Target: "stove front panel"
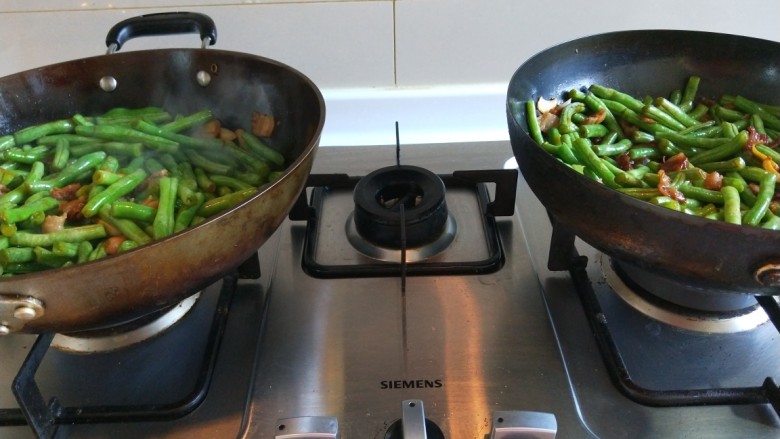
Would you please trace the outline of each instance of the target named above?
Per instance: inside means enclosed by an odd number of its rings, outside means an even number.
[[[548,322],[534,273],[522,248],[524,242],[511,221],[501,224],[509,262],[495,274],[470,276],[408,277],[405,294],[401,293],[399,278],[345,279],[311,279],[299,270],[276,274],[270,295],[266,326],[260,346],[247,437],[265,437],[274,431],[277,419],[305,416],[331,416],[337,418],[343,438],[383,438],[390,424],[401,416],[401,401],[409,399],[422,399],[428,419],[439,425],[447,438],[481,438],[490,433],[492,413],[498,410],[528,410],[554,413],[559,419],[562,437],[579,437],[575,412],[555,341]],[[282,245],[279,258],[286,265],[300,265],[300,225],[282,233],[288,234],[292,245]]]
[[[277,432],[277,420],[298,417],[324,416],[337,418],[340,438],[383,438],[390,425],[401,417],[402,400],[422,399],[426,417],[441,429],[445,437],[483,439],[490,433],[493,412],[518,410],[554,413],[557,419],[560,437],[589,437],[581,426],[531,263],[517,216],[496,219],[507,261],[496,273],[483,275],[413,276],[406,279],[406,291],[402,294],[400,278],[314,279],[300,269],[305,223],[295,223],[281,230],[281,243],[277,261],[280,267],[291,267],[276,273],[269,295],[265,330],[259,345],[255,384],[250,406],[246,438],[269,437]],[[442,148],[425,155],[410,147],[402,162],[445,173],[473,164],[461,155],[457,163],[448,163]],[[381,166],[393,157],[392,150],[379,147],[348,171],[355,176],[369,166]],[[487,169],[500,168],[511,153],[505,143],[493,145],[491,160],[474,163]],[[321,241],[330,243],[345,227],[340,218],[334,226],[319,225],[330,233]],[[354,257],[351,251],[332,251],[331,245],[318,247],[336,260]],[[484,233],[459,226],[460,242],[468,242],[467,233]],[[474,244],[474,255],[480,256],[481,247]],[[485,153],[476,149],[465,155]],[[314,170],[325,173],[331,169],[322,168]]]

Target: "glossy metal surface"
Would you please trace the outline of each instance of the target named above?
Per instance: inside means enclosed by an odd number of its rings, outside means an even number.
[[[248,282],[237,295],[214,384],[202,407],[186,418],[171,422],[65,426],[62,438],[195,438],[236,437],[248,439],[284,437],[280,424],[299,432],[313,431],[343,439],[384,439],[388,429],[402,417],[402,401],[423,400],[426,420],[434,423],[448,439],[481,439],[505,432],[502,428],[536,428],[548,437],[557,426],[556,439],[775,438],[780,430],[778,416],[766,405],[660,408],[641,405],[626,398],[610,382],[568,273],[545,269],[550,239],[549,222],[541,205],[523,180],[519,181],[516,216],[498,220],[507,263],[494,274],[465,276],[409,277],[405,296],[400,294],[400,278],[314,279],[301,270],[303,223],[286,221],[261,250],[262,286]],[[619,328],[619,343],[633,347],[626,358],[642,382],[651,386],[754,385],[756,376],[778,375],[780,335],[767,325],[733,334],[694,334],[641,317],[610,292],[597,264],[589,266],[610,324]],[[513,155],[507,142],[499,143],[410,147],[402,153],[402,161],[427,166],[437,172],[450,172],[466,163],[473,168],[494,169]],[[314,171],[319,173],[342,172],[360,176],[395,159],[392,147],[358,149],[320,149]],[[79,364],[78,358],[56,355],[60,362],[47,368],[46,383],[73,374],[62,365]],[[0,338],[3,358],[15,363],[25,351],[21,338],[14,346]],[[25,427],[0,428],[0,438],[27,438]],[[551,414],[531,418],[515,424],[513,415],[522,412]],[[14,367],[0,363],[0,377],[13,376]],[[580,251],[590,257],[597,251],[579,242]],[[164,358],[177,357],[175,351],[164,351]],[[145,368],[162,367],[145,361]]]
[[[416,276],[406,279],[406,295],[401,294],[400,278],[317,279],[307,276],[300,267],[304,223],[292,224],[279,230],[284,241],[277,256],[279,265],[269,297],[265,332],[258,349],[256,381],[248,412],[248,425],[243,438],[265,438],[274,430],[277,419],[298,416],[336,416],[342,438],[383,438],[389,427],[402,416],[401,401],[418,399],[424,402],[426,418],[440,428],[445,438],[483,438],[491,433],[494,410],[525,410],[554,413],[559,423],[561,437],[588,437],[586,432],[579,424],[567,381],[516,216],[497,219],[506,255],[506,264],[496,273],[485,275],[443,276]],[[402,148],[401,163],[427,167],[438,174],[460,169],[500,169],[512,152],[505,142],[476,147],[452,146]],[[320,150],[315,173],[343,172],[357,176],[394,163],[394,148],[375,147],[360,152],[328,148]],[[469,248],[479,249],[480,230],[470,235],[460,222],[456,242],[468,257]],[[457,197],[446,201],[451,212],[467,209]],[[341,222],[332,226],[331,239],[344,229]],[[341,259],[343,253],[333,252],[331,257]]]

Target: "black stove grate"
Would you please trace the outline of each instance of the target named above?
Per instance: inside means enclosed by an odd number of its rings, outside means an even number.
[[[416,276],[447,275],[462,274],[471,275],[491,273],[499,270],[505,261],[495,217],[514,215],[517,174],[517,170],[492,169],[494,170],[466,170],[456,171],[449,175],[440,175],[446,189],[450,189],[459,187],[472,189],[478,194],[488,248],[491,256],[483,260],[441,263],[428,261],[424,263],[402,264],[379,261],[372,263],[343,265],[318,262],[314,256],[317,245],[319,214],[323,200],[331,190],[353,190],[361,177],[351,177],[345,174],[310,174],[306,188],[313,188],[311,195],[311,202],[307,201],[308,192],[304,190],[289,216],[292,221],[307,221],[306,237],[304,245],[302,265],[304,270],[313,277],[324,278],[389,277],[402,275]],[[492,201],[486,183],[496,184],[494,197]]]
[[[224,335],[231,303],[236,290],[239,277],[253,277],[259,274],[257,269],[252,269],[250,275],[244,274],[245,266],[250,266],[257,262],[256,258],[239,268],[238,274],[231,274],[222,279],[222,284],[206,342],[204,351],[192,390],[178,401],[130,405],[104,405],[77,407],[63,407],[56,396],[51,398],[46,402],[35,380],[35,375],[51,344],[54,334],[49,333],[38,336],[12,384],[14,393],[20,408],[0,409],[0,426],[18,426],[28,424],[38,438],[54,438],[59,425],[128,422],[167,421],[182,418],[196,409],[206,397],[212,380],[220,346]]]
[[[575,235],[562,228],[553,220],[553,228],[548,265],[549,269],[555,271],[568,271],[570,274],[610,378],[619,391],[633,401],[647,406],[670,407],[717,405],[771,404],[776,414],[780,415],[780,389],[771,377],[767,377],[761,385],[752,387],[737,387],[685,389],[679,390],[659,390],[643,387],[634,380],[614,339],[586,269],[588,262],[587,257],[578,255],[574,245]],[[769,296],[757,296],[756,300],[765,311],[776,329],[780,332],[780,306],[774,298]]]

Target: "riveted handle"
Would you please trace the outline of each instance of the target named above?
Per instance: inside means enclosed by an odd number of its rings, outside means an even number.
[[[216,27],[212,19],[206,15],[200,13],[184,12],[165,12],[138,16],[121,21],[112,27],[109,31],[106,38],[106,45],[110,53],[120,50],[124,43],[133,38],[145,36],[168,35],[194,33],[199,33],[203,47],[216,44],[217,35]]]

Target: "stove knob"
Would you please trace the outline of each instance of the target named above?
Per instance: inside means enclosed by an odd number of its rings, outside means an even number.
[[[384,439],[444,439],[443,433],[436,424],[425,418],[423,400],[406,400],[402,402],[402,418],[392,424],[385,434]]]
[[[549,413],[522,411],[496,411],[493,416],[493,427],[489,439],[554,439],[557,434],[557,422],[555,416]]]
[[[275,439],[290,439],[294,438],[299,439],[336,439],[338,436],[338,424],[337,419],[333,417],[313,416],[308,416],[304,417],[300,417],[281,419],[277,421]]]

